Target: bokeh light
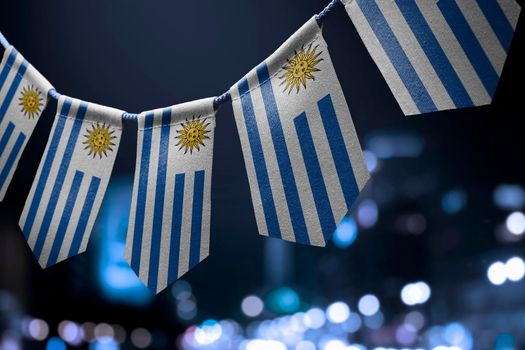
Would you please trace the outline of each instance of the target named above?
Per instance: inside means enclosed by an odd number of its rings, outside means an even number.
[[[48,324],[44,320],[38,319],[33,319],[29,322],[28,327],[28,332],[31,337],[36,340],[42,341],[42,340],[46,339],[49,333],[49,328]]]
[[[57,337],[52,337],[50,338],[49,338],[46,344],[46,350],[68,350],[64,341]]]
[[[326,315],[329,321],[337,324],[342,323],[347,320],[350,314],[350,309],[346,303],[340,301],[338,302],[333,303],[327,307]]]
[[[326,320],[325,313],[319,308],[312,308],[306,312],[304,318],[304,322],[306,326],[312,329],[318,329],[324,326],[326,322]]]
[[[446,193],[442,198],[441,202],[443,211],[448,214],[456,214],[460,212],[466,205],[467,201],[467,195],[463,190],[459,189],[455,189]]]
[[[150,332],[147,330],[143,328],[135,328],[131,333],[130,337],[132,344],[136,347],[140,349],[144,349],[150,346],[152,341],[152,337]]]
[[[430,287],[427,283],[420,281],[422,282],[418,282],[405,285],[401,291],[401,298],[403,303],[410,306],[420,304],[427,302],[431,295],[431,291]]]
[[[506,262],[505,266],[506,274],[506,278],[514,282],[520,281],[525,275],[525,264],[523,260],[521,258],[517,257],[513,257]]]
[[[358,303],[358,309],[360,313],[366,316],[370,316],[374,314],[379,311],[380,305],[380,303],[378,299],[375,295],[369,294],[362,297],[361,297]]]
[[[298,310],[300,306],[300,299],[297,293],[293,289],[286,287],[281,287],[271,292],[267,297],[267,304],[270,310],[277,313],[292,313]]]
[[[357,230],[357,226],[355,222],[351,217],[345,216],[336,229],[333,235],[333,242],[336,247],[344,249],[352,245],[355,241],[357,237],[358,232]]]
[[[505,282],[507,277],[505,264],[501,262],[496,262],[492,264],[491,264],[487,271],[487,276],[490,282],[495,285],[500,285],[504,283]]]
[[[365,228],[371,228],[377,223],[379,214],[378,209],[376,202],[370,199],[366,199],[361,202],[358,207],[358,211],[357,215],[359,224]]]
[[[200,326],[196,328],[194,335],[196,342],[201,345],[208,345],[213,343],[221,337],[222,333],[222,327],[218,321],[210,319],[203,322]]]
[[[513,212],[507,217],[506,222],[506,226],[509,232],[515,235],[522,235],[525,231],[525,215],[521,212]]]
[[[241,308],[244,314],[249,317],[255,317],[259,316],[262,312],[264,307],[263,301],[258,297],[254,295],[250,295],[243,299],[241,304]]]

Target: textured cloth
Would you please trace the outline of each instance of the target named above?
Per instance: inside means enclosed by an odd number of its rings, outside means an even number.
[[[507,56],[520,11],[519,5],[513,0],[442,0],[438,1],[418,0],[342,0],[365,45],[384,77],[405,115],[411,115],[436,111],[489,104],[493,97]]]
[[[246,165],[258,227],[260,234],[299,243],[324,246],[368,180],[369,176],[350,114],[319,26],[313,17],[271,56],[248,74],[230,89],[235,117]]]
[[[122,111],[62,96],[59,100],[57,113],[48,142],[19,223],[27,241],[42,267],[50,266],[67,258],[85,251],[90,235],[109,181],[121,137],[121,119]]]
[[[211,182],[215,116],[213,105],[213,97],[140,114],[138,122],[137,157],[132,201],[126,245],[126,259],[141,281],[155,293],[159,292],[206,258],[209,254]]]
[[[49,82],[31,65],[24,58],[14,47],[10,46],[5,52],[0,67],[0,201],[2,201],[18,164],[21,155],[48,101],[48,91],[53,88]]]

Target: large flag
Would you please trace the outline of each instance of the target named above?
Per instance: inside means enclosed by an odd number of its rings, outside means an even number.
[[[0,201],[2,201],[15,171],[21,155],[48,101],[48,93],[53,87],[14,47],[10,46],[5,51],[0,67]]]
[[[231,88],[234,113],[243,151],[258,226],[260,234],[299,243],[324,246],[340,221],[348,211],[369,177],[360,146],[344,96],[329,55],[328,49],[316,20],[312,18],[271,56]]]
[[[209,255],[211,182],[215,116],[213,105],[213,97],[140,114],[138,125],[137,156],[132,203],[127,236],[125,258],[144,284],[157,294]]]
[[[121,137],[121,121],[122,111],[62,96],[58,102],[57,113],[46,148],[20,219],[19,224],[28,243],[42,267],[48,267],[67,258],[85,251],[90,235],[109,181]]]
[[[365,45],[387,82],[405,115],[411,115],[449,109],[484,105],[490,103],[495,92],[512,39],[520,11],[519,5],[513,0],[342,0]]]

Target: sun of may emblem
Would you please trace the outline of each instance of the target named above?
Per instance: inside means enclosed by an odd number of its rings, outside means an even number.
[[[200,152],[200,146],[205,146],[203,141],[210,138],[206,135],[211,131],[206,129],[211,123],[205,123],[206,119],[201,120],[200,116],[196,118],[194,117],[190,120],[186,119],[186,123],[181,123],[182,129],[180,130],[176,130],[178,134],[177,139],[179,139],[177,145],[175,146],[179,146],[179,151],[184,148],[184,154],[186,154],[189,150],[191,155],[194,149]]]
[[[294,88],[298,94],[302,85],[305,89],[307,80],[315,80],[313,73],[321,70],[315,67],[324,59],[318,57],[323,53],[321,52],[317,52],[318,45],[312,48],[312,44],[305,50],[304,46],[297,52],[296,50],[294,57],[291,59],[287,59],[287,64],[283,67],[284,73],[278,78],[282,80],[281,85],[285,85],[283,92],[288,91],[289,94]]]
[[[86,140],[82,143],[87,146],[83,149],[89,150],[88,156],[92,155],[94,159],[97,154],[101,159],[103,155],[107,157],[107,151],[113,151],[112,146],[116,145],[112,141],[117,137],[113,135],[114,131],[110,130],[110,127],[104,123],[101,126],[98,122],[96,125],[92,124],[92,130],[85,130],[88,132],[84,136]]]
[[[31,119],[35,118],[35,116],[39,115],[42,110],[43,104],[43,99],[39,90],[32,85],[24,88],[21,92],[21,96],[19,99],[19,104],[24,115]]]

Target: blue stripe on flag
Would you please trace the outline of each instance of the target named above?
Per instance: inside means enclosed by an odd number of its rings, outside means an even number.
[[[333,213],[328,195],[326,189],[325,183],[309,126],[306,114],[304,112],[294,119],[294,122],[301,148],[302,153],[314,199],[321,227],[325,241],[329,239],[336,227]]]
[[[356,181],[355,176],[346,146],[345,145],[343,136],[334,108],[330,94],[328,94],[318,102],[318,107],[320,112],[324,127],[335,164],[348,209],[350,209],[353,202],[357,197],[359,193],[359,189]]]
[[[161,136],[160,141],[159,156],[157,168],[157,177],[155,195],[153,217],[151,244],[148,279],[148,287],[154,291],[157,291],[158,274],[158,270],[160,255],[160,249],[162,234],[164,211],[164,205],[166,186],[166,178],[168,154],[170,134],[171,110],[168,108],[163,111],[162,116]]]
[[[143,140],[141,154],[139,178],[137,192],[137,200],[135,217],[131,263],[133,270],[138,274],[140,270],[140,259],[141,255],[145,213],[148,182],[152,135],[152,130],[154,118],[153,112],[145,116],[145,122],[143,134]]]
[[[474,104],[464,86],[450,62],[423,15],[414,1],[395,0],[404,17],[432,65],[436,71],[440,78],[449,95],[457,107],[472,107]]]
[[[20,152],[26,137],[25,133],[20,132],[19,136],[17,138],[9,156],[5,164],[5,165],[0,174],[0,188],[3,188],[9,175]]]
[[[24,75],[26,71],[28,66],[28,62],[24,60],[20,66],[7,93],[1,106],[0,107],[0,124],[1,124],[9,107],[16,92]]]
[[[71,216],[80,188],[84,175],[84,173],[77,170],[74,176],[64,210],[64,212],[61,218],[57,231],[47,263],[48,267],[56,263],[60,252]]]
[[[4,88],[3,87],[7,79],[8,75],[11,70],[13,65],[16,58],[17,52],[14,48],[10,54],[1,72],[0,73],[0,90]]]
[[[60,116],[58,116],[56,125],[43,165],[31,203],[24,225],[22,230],[26,239],[29,238],[43,194],[59,144],[66,120],[66,117],[69,113],[71,105],[71,99],[66,99],[63,104],[61,109]]]
[[[273,196],[271,188],[261,140],[256,120],[248,82],[245,77],[238,85],[239,93],[243,110],[243,114],[245,121],[252,158],[253,161],[262,204],[269,237],[281,238],[281,234]]]
[[[191,235],[190,244],[190,249],[189,268],[191,269],[200,262],[201,239],[202,231],[203,200],[204,192],[205,170],[195,171],[194,180],[193,202],[192,213]]]
[[[298,193],[292,165],[289,155],[278,109],[272,87],[267,65],[263,63],[257,67],[257,73],[259,81],[271,133],[284,190],[289,210],[296,241],[305,244],[309,244],[309,239],[301,203]]]
[[[53,187],[39,231],[33,251],[36,257],[39,258],[56,208],[68,170],[73,153],[76,146],[83,122],[87,109],[87,104],[81,103],[76,114],[71,131],[64,153],[62,160],[59,167]]]
[[[9,122],[9,123],[0,140],[0,157],[2,156],[5,149],[9,140],[10,140],[12,134],[15,126],[12,122]]]
[[[495,33],[504,49],[508,53],[514,33],[514,29],[500,6],[496,0],[476,0],[481,9],[484,15],[487,19],[491,27]]]
[[[74,256],[80,252],[81,245],[85,232],[92,210],[101,181],[101,179],[97,177],[93,176],[91,179],[89,187],[87,192],[86,197],[80,216],[73,238],[71,246],[69,252],[68,257]]]
[[[388,23],[377,5],[375,1],[367,0],[356,0],[367,21],[371,27],[380,43],[396,70],[420,112],[424,113],[436,111],[437,109],[433,101],[407,56],[391,29]]]
[[[180,246],[183,211],[184,196],[185,174],[182,173],[175,176],[175,186],[174,193],[173,212],[171,234],[169,259],[168,280],[168,284],[174,281],[178,278],[179,268],[179,264]]]
[[[498,75],[476,37],[472,29],[463,15],[455,0],[439,0],[437,4],[457,39],[473,66],[490,96],[493,96],[499,79]]]

